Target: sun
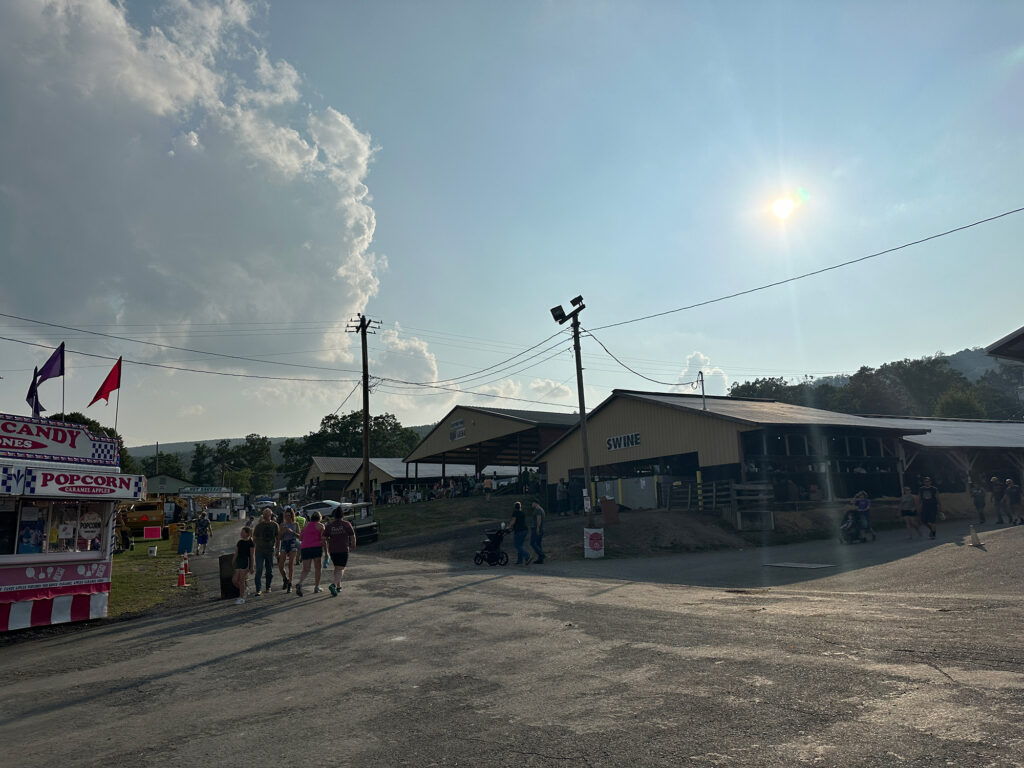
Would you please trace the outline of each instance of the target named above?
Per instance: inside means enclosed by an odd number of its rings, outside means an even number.
[[[784,220],[790,216],[796,207],[796,203],[791,198],[780,198],[773,203],[771,207],[772,211],[777,218],[781,220]]]

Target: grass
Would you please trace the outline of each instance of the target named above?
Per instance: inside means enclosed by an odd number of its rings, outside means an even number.
[[[511,518],[513,503],[519,500],[528,511],[531,496],[509,495],[494,496],[489,502],[482,496],[472,496],[379,507],[374,508],[374,517],[380,525],[381,540],[429,532],[450,527],[492,524],[496,521],[507,521]]]
[[[138,538],[134,549],[114,556],[109,603],[109,617],[114,618],[129,614],[141,613],[173,597],[180,590],[177,586],[177,575],[180,559],[170,541],[153,541]],[[148,555],[148,547],[156,545],[159,552],[155,558]]]
[[[136,538],[135,549],[114,556],[108,614],[110,618],[142,613],[156,606],[196,589],[196,577],[190,577],[188,589],[177,588],[177,582],[180,557],[170,540],[148,540]],[[238,524],[236,522],[213,523],[214,529]],[[147,550],[151,546],[158,546],[157,557],[150,557]]]

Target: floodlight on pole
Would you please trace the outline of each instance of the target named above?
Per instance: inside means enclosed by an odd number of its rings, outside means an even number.
[[[585,307],[582,296],[578,295],[570,301],[573,308],[567,315],[560,304],[550,310],[554,320],[561,325],[571,320],[572,324],[574,347],[577,375],[577,381],[580,417],[580,432],[581,436],[584,468],[584,480],[583,499],[589,528],[594,528],[594,514],[592,501],[589,496],[591,484],[589,453],[586,425],[586,415],[580,345],[579,339],[580,327],[578,315]]]

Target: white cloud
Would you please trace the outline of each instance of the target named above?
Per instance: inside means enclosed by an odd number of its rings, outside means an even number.
[[[206,412],[205,406],[198,404],[187,406],[183,406],[179,408],[177,413],[179,417],[184,418],[203,416]]]
[[[565,384],[548,379],[541,379],[537,378],[530,382],[529,389],[531,398],[543,400],[548,400],[567,399],[572,395],[573,391]]]
[[[678,384],[672,387],[671,391],[687,393],[699,393],[699,387],[695,389],[689,382],[696,381],[698,372],[703,372],[704,379],[705,393],[711,395],[723,395],[727,394],[729,382],[726,372],[718,366],[712,366],[710,358],[699,351],[695,351],[686,358],[685,366],[677,378]]]
[[[474,388],[475,391],[471,393],[467,392],[471,401],[477,404],[487,404],[494,407],[507,408],[527,407],[524,405],[518,405],[508,401],[504,402],[494,397],[486,397],[487,394],[499,396],[505,398],[524,398],[522,382],[506,379],[496,383]],[[460,403],[464,399],[460,397]]]
[[[32,316],[38,295],[76,296],[61,309],[63,323],[159,323],[154,341],[236,352],[237,340],[197,336],[204,323],[249,321],[265,316],[280,322],[314,316],[329,326],[321,341],[333,351],[320,356],[335,365],[351,361],[351,336],[344,335],[345,322],[378,292],[388,260],[370,250],[376,223],[366,182],[374,149],[369,135],[358,130],[350,118],[331,106],[312,114],[303,104],[302,77],[291,63],[271,57],[254,29],[253,5],[239,0],[169,0],[154,11],[152,25],[133,27],[122,4],[105,0],[14,0],[0,4],[0,87],[6,106],[0,125],[0,166],[5,170],[0,209],[0,257],[7,270],[0,300],[9,310]],[[136,357],[160,357],[155,349],[133,348]]]

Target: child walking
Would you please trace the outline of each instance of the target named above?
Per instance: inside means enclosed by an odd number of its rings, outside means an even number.
[[[252,530],[250,526],[244,526],[241,530],[241,538],[237,543],[233,561],[235,569],[233,583],[239,591],[239,596],[236,600],[236,604],[243,604],[245,600],[246,585],[249,574],[253,573],[255,562],[253,555],[254,543],[251,538]]]

